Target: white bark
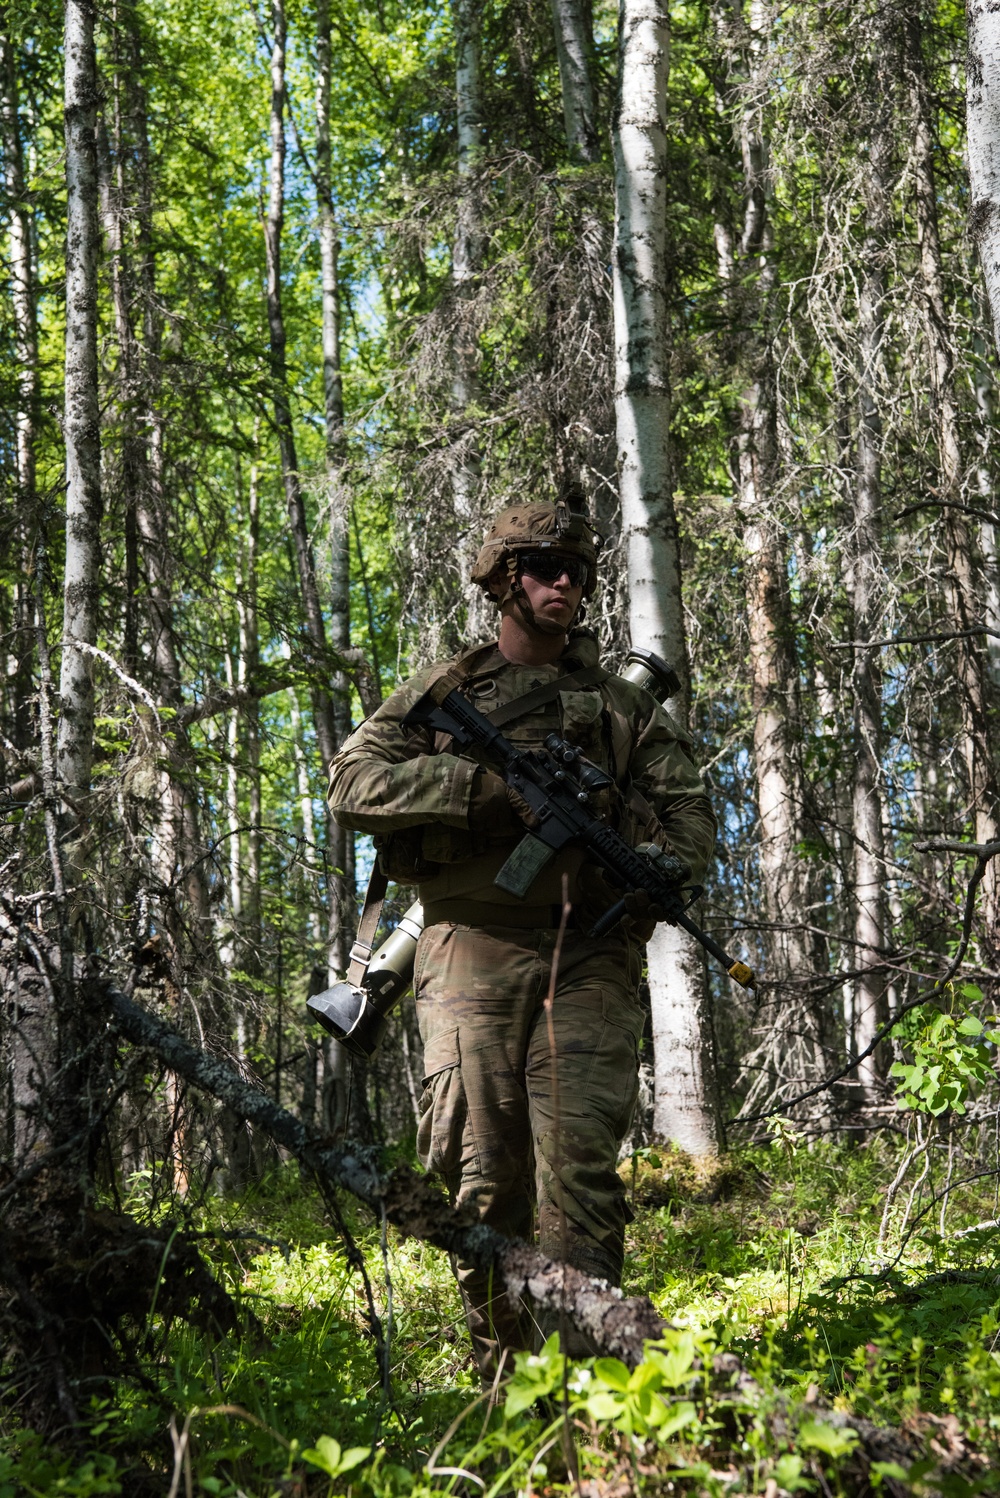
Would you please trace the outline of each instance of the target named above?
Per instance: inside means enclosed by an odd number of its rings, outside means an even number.
[[[861,642],[877,636],[883,566],[881,546],[881,481],[882,431],[880,409],[885,312],[887,247],[891,230],[889,184],[892,143],[889,69],[889,28],[883,37],[877,33],[871,45],[878,51],[871,61],[874,108],[868,124],[869,147],[863,182],[866,231],[861,253],[858,316],[858,404],[857,455],[853,494],[853,524],[848,553],[848,588],[853,608],[853,637]],[[887,1015],[886,979],[880,968],[886,937],[885,865],[882,782],[882,686],[878,651],[863,646],[856,651],[853,666],[854,718],[854,765],[852,817],[854,848],[854,960],[859,971],[854,1000],[855,1047],[865,1050]],[[871,1101],[880,1072],[878,1056],[872,1055],[859,1065],[858,1073],[863,1092]]]
[[[15,580],[15,617],[6,670],[13,696],[12,739],[18,749],[27,749],[35,733],[28,701],[33,694],[32,670],[34,602],[31,591],[30,544],[36,509],[36,418],[38,399],[38,357],[31,213],[25,193],[18,87],[18,54],[9,30],[0,39],[2,75],[2,101],[0,105],[5,181],[10,212],[9,245],[12,306],[14,317],[14,349],[17,368],[16,437],[17,504],[23,563],[22,575]],[[0,27],[7,17],[0,12]]]
[[[322,350],[324,378],[327,482],[329,513],[331,644],[339,651],[349,650],[351,641],[350,591],[350,523],[349,498],[343,479],[345,453],[343,391],[341,363],[337,225],[333,208],[330,135],[331,57],[329,0],[317,0],[317,192],[319,201],[320,249],[322,284]],[[330,909],[330,970],[340,977],[345,972],[356,923],[354,835],[332,822],[329,829],[329,853],[332,870]],[[351,696],[349,679],[341,671],[333,676],[333,723],[337,747],[345,741],[351,730]]]
[[[620,0],[619,94],[614,132],[616,219],[613,263],[616,366],[615,410],[623,534],[627,563],[631,644],[655,650],[676,664],[685,686],[671,706],[682,719],[686,717],[689,693],[669,431],[670,414],[666,218],[666,90],[669,60],[667,0]],[[717,1128],[711,1101],[711,1043],[707,1016],[704,966],[692,941],[677,930],[660,925],[648,947],[648,970],[654,1020],[656,1133],[697,1155],[716,1152]]]
[[[1000,796],[995,765],[994,729],[995,703],[985,642],[964,632],[976,627],[988,607],[990,584],[995,578],[995,560],[985,579],[978,573],[969,524],[961,510],[964,465],[955,387],[954,362],[938,224],[934,142],[931,115],[933,106],[925,68],[923,38],[918,16],[912,15],[908,25],[914,131],[915,203],[933,409],[936,421],[943,496],[951,502],[944,514],[948,564],[944,573],[949,616],[959,638],[955,643],[961,692],[962,748],[977,843],[993,843],[1000,830]],[[990,953],[1000,948],[1000,882],[995,860],[989,861],[983,882],[982,907]],[[984,557],[989,569],[989,550]]]
[[[88,0],[65,0],[65,132],[67,192],[65,390],[66,507],[66,542],[63,637],[60,682],[61,711],[57,745],[58,772],[78,812],[90,788],[94,718],[93,655],[78,646],[96,644],[99,571],[100,449],[97,336],[98,188],[95,133],[97,94],[93,7]]]
[[[274,421],[278,437],[284,491],[295,550],[300,589],[309,637],[322,653],[326,648],[326,634],[301,486],[287,382],[286,337],[282,301],[281,249],[284,217],[284,182],[286,150],[284,116],[286,95],[285,62],[287,27],[284,0],[272,0],[271,104],[270,117],[271,151],[268,210],[265,225],[267,276],[266,292]],[[325,775],[337,750],[332,705],[328,693],[317,688],[313,693],[314,719]]]
[[[459,428],[451,459],[451,487],[457,527],[465,542],[459,552],[462,585],[468,595],[468,634],[474,638],[489,632],[488,616],[478,590],[469,585],[471,563],[479,544],[480,456],[470,410],[478,404],[480,393],[473,299],[483,256],[482,231],[476,194],[476,170],[482,153],[483,117],[481,58],[483,0],[452,0],[452,17],[455,39],[458,200],[452,254],[452,281],[454,296],[454,317],[452,341],[452,411]]]
[[[967,75],[967,108],[968,152],[971,196],[970,231],[978,247],[993,323],[994,337],[1000,352],[1000,14],[992,0],[967,0],[968,38]]]
[[[581,0],[551,0],[551,4],[560,77],[566,138],[571,157],[586,163],[594,161],[598,153],[594,89],[589,60],[592,44],[587,17]]]
[[[17,56],[11,36],[7,35],[2,38],[2,133],[6,190],[10,207],[9,248],[18,396],[16,417],[18,485],[21,503],[29,513],[33,512],[35,488],[35,428],[38,385],[37,338],[32,251],[31,217],[25,193],[17,85]]]

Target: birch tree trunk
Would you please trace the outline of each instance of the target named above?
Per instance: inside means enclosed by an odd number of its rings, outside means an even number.
[[[469,640],[487,635],[491,626],[479,592],[469,584],[469,572],[479,541],[479,508],[480,459],[473,412],[481,396],[473,298],[482,265],[483,245],[475,174],[482,153],[483,115],[481,60],[483,0],[452,0],[452,20],[455,39],[458,201],[452,255],[452,284],[454,300],[454,322],[452,352],[452,408],[458,427],[451,460],[451,487],[457,526],[465,541],[460,550],[461,581],[468,600],[467,615]]]
[[[36,520],[36,429],[39,386],[37,327],[32,239],[32,217],[25,190],[18,84],[18,51],[8,29],[7,6],[0,8],[0,61],[2,92],[0,115],[6,191],[10,214],[9,251],[15,354],[17,368],[16,439],[17,508],[23,565],[14,587],[13,696],[10,730],[15,749],[26,750],[34,734],[29,701],[33,694],[32,677],[34,603],[31,590],[31,533]]]
[[[174,622],[170,513],[163,483],[163,432],[158,408],[160,327],[157,310],[148,135],[141,40],[133,7],[113,7],[112,153],[106,130],[100,133],[99,176],[119,361],[115,394],[121,442],[122,507],[126,518],[126,592],[132,595],[126,605],[126,655],[138,649],[138,600],[144,597],[148,670],[157,699],[176,709],[183,704],[182,672]],[[184,870],[183,889],[189,906],[185,919],[169,904],[166,923],[176,943],[189,931],[208,943],[211,930],[211,911],[202,855],[193,752],[187,730],[175,724],[166,733],[160,779],[158,825],[154,841],[158,874],[167,886]],[[128,253],[127,227],[135,223],[139,264],[133,264]],[[141,314],[142,342],[137,326]]]
[[[797,664],[788,580],[788,545],[778,509],[777,389],[773,358],[773,303],[777,282],[768,216],[768,147],[760,126],[769,21],[764,6],[754,6],[747,22],[739,0],[716,18],[727,59],[730,90],[745,92],[738,132],[743,171],[743,223],[737,245],[722,223],[716,231],[720,278],[729,288],[729,313],[733,328],[739,328],[737,359],[749,378],[741,390],[732,464],[744,548],[756,790],[759,818],[760,875],[763,912],[773,928],[768,940],[770,973],[774,978],[803,977],[812,969],[812,953],[801,927],[807,896],[803,867],[797,849],[802,837],[803,784],[794,748],[800,720]],[[783,1041],[783,1059],[798,1075],[815,1057],[790,1056]]]
[[[853,494],[853,522],[848,548],[848,589],[852,607],[854,640],[861,642],[854,652],[852,679],[854,698],[854,777],[852,801],[852,825],[854,848],[854,940],[857,977],[854,1001],[855,1047],[865,1050],[887,1015],[886,981],[881,966],[886,939],[885,860],[881,774],[883,742],[880,659],[877,651],[864,643],[877,636],[882,572],[881,533],[882,426],[879,407],[883,386],[883,352],[888,249],[891,230],[890,176],[892,157],[892,95],[891,58],[897,49],[884,19],[872,27],[867,126],[868,152],[863,166],[862,193],[866,227],[858,269],[860,287],[857,318],[858,374],[857,452]],[[881,1068],[874,1054],[859,1065],[859,1080],[864,1096],[871,1101]]]
[[[949,619],[958,636],[952,647],[957,654],[962,730],[962,754],[976,842],[993,843],[1000,833],[1000,796],[991,723],[996,720],[985,640],[970,633],[982,619],[989,596],[989,576],[977,575],[970,527],[963,512],[963,462],[955,385],[954,357],[946,306],[938,220],[931,107],[919,16],[908,17],[907,33],[914,148],[914,181],[920,272],[924,294],[924,323],[939,460],[947,566],[943,569]],[[1000,947],[1000,888],[995,860],[989,860],[982,884],[982,906],[990,961]]]
[[[590,61],[593,45],[590,21],[582,0],[551,0],[556,45],[559,68],[567,146],[571,158],[584,163],[594,162],[598,154],[595,99]]]
[[[631,644],[654,650],[675,664],[684,686],[670,706],[683,723],[691,695],[682,606],[678,531],[674,505],[669,426],[670,414],[666,218],[666,91],[669,61],[667,0],[620,0],[619,89],[614,126],[616,222],[613,262],[616,369],[615,405],[622,525],[628,579]],[[647,950],[655,1050],[654,1134],[696,1154],[715,1153],[718,1143],[706,977],[700,950],[680,929],[660,924]]]
[[[80,828],[90,787],[94,722],[93,656],[84,647],[96,644],[100,557],[99,532],[101,505],[100,440],[97,342],[98,187],[95,132],[97,92],[93,7],[89,0],[65,0],[65,135],[67,192],[65,376],[66,524],[63,637],[60,682],[61,711],[57,743],[57,767],[74,820]]]
[[[970,233],[977,246],[992,316],[994,339],[1000,353],[1000,15],[992,0],[967,0],[968,42],[967,65],[967,127],[971,204],[969,221]]]
[[[278,438],[284,491],[295,550],[299,584],[309,636],[322,661],[326,648],[326,634],[298,467],[287,380],[286,337],[282,305],[281,248],[284,214],[285,134],[285,57],[287,30],[284,0],[272,0],[271,106],[270,113],[271,156],[268,210],[264,226],[267,275],[266,293],[274,422]],[[312,689],[315,726],[325,777],[336,752],[336,739],[332,703],[328,692],[319,686]]]
[[[331,44],[329,0],[317,0],[317,27],[316,170],[322,283],[322,348],[324,383],[327,493],[329,506],[331,643],[340,653],[349,649],[351,641],[350,591],[350,526],[349,497],[344,481],[345,449],[338,262],[339,242],[333,203],[330,142]],[[346,971],[356,922],[354,835],[332,822],[329,831],[329,853],[331,865],[330,939],[330,969],[339,979]],[[351,730],[351,686],[343,671],[334,674],[332,710],[336,746],[343,744]]]

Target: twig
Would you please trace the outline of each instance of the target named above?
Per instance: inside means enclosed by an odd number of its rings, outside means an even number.
[[[840,1070],[793,1098],[776,1104],[767,1110],[744,1117],[737,1116],[729,1126],[746,1125],[783,1112],[818,1094],[844,1078],[863,1060],[870,1056],[897,1024],[903,1015],[928,1003],[947,986],[963,962],[971,936],[976,891],[985,874],[989,860],[1000,852],[1000,842],[984,844],[951,844],[950,850],[975,854],[977,862],[968,884],[963,914],[961,939],[954,957],[942,977],[937,980],[929,991],[900,1006],[890,1020],[880,1027],[867,1047],[849,1060]]]
[[[628,1299],[597,1280],[526,1245],[511,1241],[482,1222],[473,1210],[452,1210],[437,1185],[401,1165],[385,1176],[378,1171],[372,1149],[350,1144],[330,1148],[321,1137],[259,1090],[244,1082],[227,1063],[192,1046],[174,1029],[141,1008],[109,984],[104,988],[111,1026],[126,1039],[153,1051],[168,1068],[212,1095],[293,1154],[330,1192],[340,1185],[378,1212],[384,1207],[386,1216],[400,1231],[433,1244],[486,1270],[498,1266],[512,1301],[527,1297],[543,1308],[559,1311],[563,1304],[570,1322],[601,1351],[635,1367],[642,1358],[644,1342],[661,1336],[666,1325],[645,1296]]]
[[[1000,632],[984,624],[979,626],[961,631],[939,632],[891,637],[875,641],[855,640],[836,642],[828,642],[827,647],[832,650],[857,649],[861,650],[885,648],[900,644],[908,644],[942,642],[984,635],[1000,639]]]
[[[568,1222],[563,1201],[562,1152],[561,1132],[562,1126],[556,1040],[554,1021],[554,1000],[564,938],[572,908],[568,893],[568,874],[562,874],[562,904],[547,993],[544,1003],[550,1059],[553,1108],[555,1119],[553,1142],[553,1166],[559,1194],[560,1247],[563,1261],[567,1261],[569,1253]],[[566,1321],[565,1298],[559,1307],[560,1335],[564,1357],[562,1368],[562,1409],[563,1417],[562,1444],[575,1490],[579,1491],[579,1472],[569,1419],[567,1339],[565,1333]]]
[[[159,709],[156,701],[145,687],[128,674],[108,652],[101,648],[77,639],[74,643],[74,648],[81,650],[102,661],[134,695],[138,696],[159,718]]]

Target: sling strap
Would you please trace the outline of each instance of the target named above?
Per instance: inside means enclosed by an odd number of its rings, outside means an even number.
[[[351,949],[346,981],[356,988],[362,985],[372,957],[374,942],[388,887],[388,877],[381,871],[377,858],[368,883],[356,938]],[[498,728],[549,703],[562,693],[600,684],[610,675],[602,666],[594,664],[541,685],[484,715]],[[453,686],[459,686],[472,675],[476,659],[496,646],[477,646],[465,653],[442,675],[451,677]],[[531,924],[537,924],[537,912],[531,910]]]
[[[499,728],[551,702],[560,694],[599,684],[608,679],[609,674],[602,666],[594,664],[543,684],[484,715],[494,727]]]
[[[372,956],[374,941],[388,887],[388,878],[381,870],[376,858],[366,891],[364,905],[355,940],[350,952],[350,961],[345,981],[355,987],[361,987]]]

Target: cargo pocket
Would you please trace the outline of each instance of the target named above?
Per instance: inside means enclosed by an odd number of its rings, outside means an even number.
[[[610,1124],[620,1143],[630,1129],[638,1097],[638,1055],[645,1019],[644,1013],[639,1006],[619,993],[605,991],[603,998],[604,1026],[600,1067],[604,1080],[604,1094]]]
[[[420,1162],[426,1169],[436,1171],[447,1179],[455,1177],[460,1169],[463,1156],[463,1142],[467,1124],[468,1110],[461,1072],[458,1028],[454,1027],[433,1037],[425,1045],[423,1089],[417,1137],[417,1152]]]

